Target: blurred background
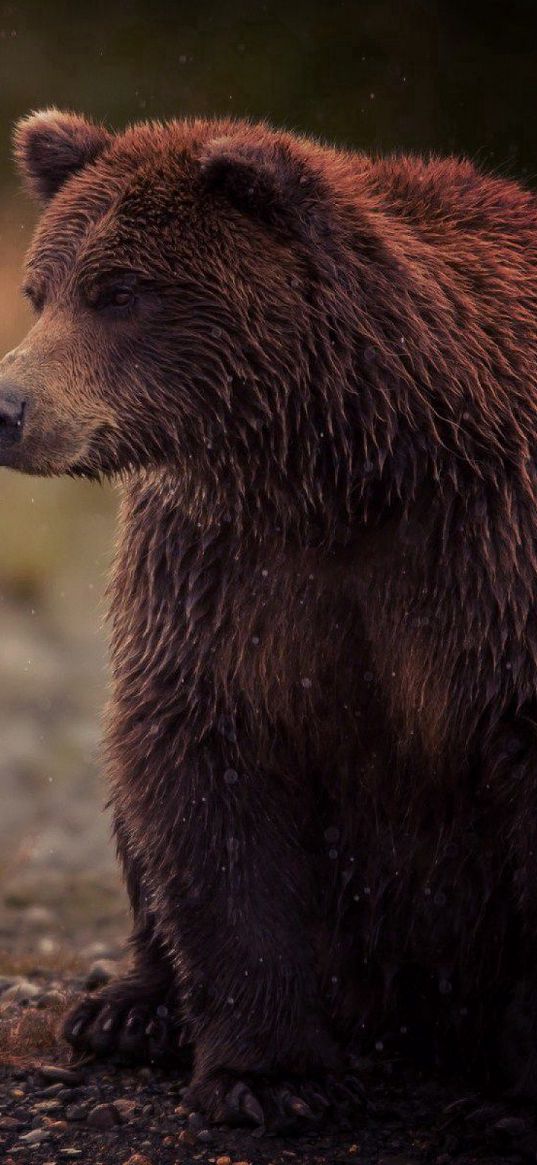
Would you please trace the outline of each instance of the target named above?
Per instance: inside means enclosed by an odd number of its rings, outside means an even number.
[[[10,156],[12,122],[33,108],[54,104],[79,110],[119,127],[129,120],[195,114],[249,115],[365,150],[459,151],[500,172],[537,182],[537,0],[342,0],[266,0],[199,0],[73,4],[71,0],[0,4],[0,351],[5,352],[21,339],[30,321],[19,292],[20,266],[37,212],[19,191]],[[0,946],[13,950],[26,945],[46,959],[69,937],[105,941],[109,930],[125,926],[124,904],[114,861],[99,774],[99,716],[106,690],[103,586],[113,547],[115,500],[112,489],[65,481],[25,480],[0,469]]]

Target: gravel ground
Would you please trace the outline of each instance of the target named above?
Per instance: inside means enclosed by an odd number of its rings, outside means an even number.
[[[180,1096],[187,1079],[175,1073],[108,1063],[75,1066],[57,1036],[62,1014],[75,994],[114,972],[128,934],[128,913],[109,838],[109,824],[100,808],[105,796],[99,779],[99,711],[105,695],[104,646],[93,604],[84,621],[77,614],[71,623],[48,617],[31,598],[16,601],[0,595],[0,963],[0,1162],[4,1165],[56,1165],[72,1159],[86,1165],[167,1165],[196,1162],[218,1165],[330,1165],[348,1161],[349,1165],[461,1165],[537,1161],[537,1124],[532,1111],[477,1095],[462,1081],[438,1082],[412,1073],[406,1066],[380,1058],[360,1065],[369,1104],[347,1129],[322,1129],[302,1139],[258,1138],[247,1132],[205,1128],[204,1118],[183,1110]]]
[[[426,1161],[441,1165],[468,1165],[472,1162],[494,1164],[537,1161],[537,1124],[529,1111],[494,1103],[454,1083],[432,1082],[391,1061],[363,1062],[361,1070],[368,1097],[368,1110],[356,1114],[351,1127],[337,1130],[329,1127],[302,1138],[254,1137],[249,1132],[207,1127],[202,1116],[186,1111],[180,1100],[186,1079],[176,1073],[116,1064],[74,1064],[55,1038],[60,1016],[72,994],[88,983],[88,972],[66,975],[51,967],[0,980],[0,1047],[2,1054],[0,1105],[0,1159],[8,1165],[32,1162],[48,1165],[79,1159],[83,1165],[170,1165],[203,1161],[215,1165],[316,1165],[346,1162],[350,1165],[415,1165]]]

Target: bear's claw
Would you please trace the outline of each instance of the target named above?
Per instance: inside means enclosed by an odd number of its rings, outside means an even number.
[[[184,1093],[184,1103],[203,1109],[214,1123],[255,1126],[257,1133],[305,1132],[329,1117],[345,1123],[357,1109],[364,1110],[365,1100],[363,1087],[357,1077],[349,1074],[340,1079],[330,1078],[323,1083],[311,1080],[298,1080],[279,1083],[253,1075],[238,1080],[229,1073],[223,1072],[191,1086]]]
[[[134,984],[126,980],[124,984],[116,982],[94,995],[83,997],[68,1014],[63,1024],[63,1036],[77,1052],[102,1057],[118,1056],[138,1062],[185,1061],[187,1047],[179,1020],[174,1015],[173,1010],[164,1004],[162,996],[155,998],[140,984],[136,992]]]

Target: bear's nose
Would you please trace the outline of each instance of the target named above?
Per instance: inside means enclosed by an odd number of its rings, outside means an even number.
[[[14,383],[0,383],[0,443],[10,443],[20,440],[24,421],[26,402],[23,392]]]

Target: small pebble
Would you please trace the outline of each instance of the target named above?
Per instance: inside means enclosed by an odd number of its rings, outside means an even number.
[[[85,1120],[87,1113],[87,1107],[79,1104],[70,1104],[65,1110],[65,1117],[68,1122],[76,1122]]]
[[[49,927],[55,924],[57,919],[54,913],[48,907],[37,905],[26,907],[19,915],[21,921],[28,926],[36,929]]]
[[[73,1087],[83,1083],[84,1077],[82,1073],[74,1069],[64,1068],[58,1065],[39,1065],[38,1071],[40,1076],[47,1080],[55,1082],[59,1082],[69,1087]]]
[[[87,962],[92,962],[101,959],[113,959],[117,957],[119,953],[117,947],[104,943],[100,941],[96,941],[82,948],[80,952],[80,958]]]
[[[0,976],[0,994],[3,994],[7,988],[8,988],[19,982],[19,977],[14,977]]]
[[[54,1119],[51,1117],[44,1117],[44,1125],[48,1128],[55,1132],[66,1131],[69,1127],[67,1121],[62,1119]]]
[[[152,1161],[146,1156],[142,1154],[136,1153],[123,1163],[126,1165],[153,1165]]]
[[[39,1089],[40,1094],[44,1097],[54,1097],[60,1094],[64,1091],[64,1087],[62,1083],[58,1082],[50,1085],[44,1088]]]
[[[117,974],[117,964],[111,960],[101,959],[94,962],[90,968],[84,981],[84,985],[87,990],[95,990],[109,983],[112,978]]]
[[[40,993],[40,988],[35,984],[25,980],[21,980],[9,987],[3,992],[2,997],[3,1001],[10,1000],[22,1004],[27,1004],[36,998]]]
[[[128,1120],[133,1114],[137,1106],[136,1101],[126,1098],[114,1099],[113,1106],[119,1113],[122,1118]]]
[[[87,1120],[88,1125],[94,1128],[103,1129],[109,1129],[115,1127],[121,1123],[121,1118],[119,1113],[113,1104],[108,1104],[99,1104],[88,1113]]]
[[[37,1128],[31,1130],[27,1133],[21,1135],[18,1139],[28,1145],[37,1145],[45,1141],[50,1137],[50,1133],[48,1130],[41,1128]]]
[[[188,1129],[184,1129],[179,1133],[178,1141],[183,1144],[190,1146],[196,1145],[197,1139],[195,1135]]]

